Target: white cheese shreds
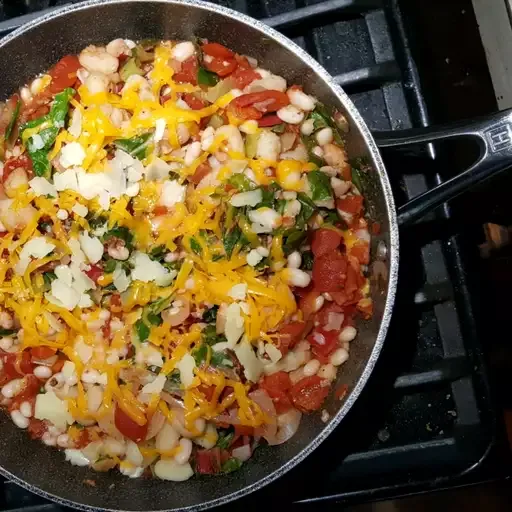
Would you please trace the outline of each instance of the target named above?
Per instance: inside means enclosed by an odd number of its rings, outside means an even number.
[[[85,150],[80,143],[76,142],[72,142],[67,144],[62,148],[60,158],[60,164],[66,169],[70,167],[76,166],[80,166],[83,162],[86,156]]]
[[[31,136],[32,142],[32,146],[37,150],[42,149],[45,145],[43,138],[39,134],[35,134]]]
[[[113,283],[116,288],[119,292],[123,292],[127,290],[131,282],[131,278],[127,275],[125,271],[121,265],[117,265],[113,273]]]
[[[175,271],[171,272],[158,262],[151,260],[147,254],[135,251],[131,259],[134,267],[131,273],[132,279],[147,282],[153,281],[160,286],[168,286],[172,281],[176,275]]]
[[[183,357],[176,365],[180,372],[180,378],[183,385],[186,389],[192,385],[194,378],[194,368],[196,367],[194,357],[187,353]]]
[[[252,382],[257,382],[262,373],[263,367],[261,361],[257,358],[252,346],[248,341],[244,339],[233,349],[239,361],[244,368],[244,374],[247,379]]]
[[[271,233],[275,229],[280,226],[282,222],[282,218],[280,214],[274,210],[267,207],[263,207],[256,210],[253,210],[248,213],[249,218],[253,223],[251,227],[252,231],[259,234],[262,233]]]
[[[29,181],[29,186],[36,196],[50,196],[57,197],[57,192],[55,186],[46,179],[42,177],[35,177]]]
[[[83,232],[79,235],[80,245],[83,252],[86,256],[90,263],[94,264],[98,262],[102,257],[104,251],[104,247],[99,238],[95,237],[90,237],[87,232]]]
[[[55,245],[47,241],[45,237],[35,237],[28,241],[23,247],[19,255],[19,260],[15,267],[16,274],[23,275],[30,262],[31,257],[38,258],[43,258],[49,254],[55,249]]]
[[[82,337],[78,337],[75,343],[74,348],[77,354],[81,361],[85,364],[89,362],[93,355],[93,348],[89,345],[85,343]]]
[[[165,119],[160,118],[155,121],[155,128],[154,137],[153,137],[155,142],[159,142],[163,138],[165,130],[166,124],[166,123]]]
[[[179,185],[178,181],[174,180],[169,180],[163,183],[161,195],[159,200],[159,204],[168,207],[172,207],[179,203],[184,201],[186,193],[186,185]]]
[[[248,285],[244,283],[240,283],[240,284],[235,285],[229,290],[228,295],[235,300],[244,300],[246,296]]]
[[[162,180],[167,179],[172,168],[168,163],[161,159],[156,156],[144,170],[146,180],[151,181],[158,181]]]
[[[76,203],[72,208],[72,212],[73,212],[79,216],[84,218],[87,216],[88,212],[88,208],[85,206],[79,203]]]
[[[263,258],[263,256],[259,253],[257,249],[252,249],[247,255],[247,257],[246,257],[248,265],[255,267]]]
[[[68,131],[73,137],[78,138],[82,131],[82,112],[78,109],[74,109],[72,114],[70,123]]]
[[[79,293],[70,286],[65,284],[63,280],[57,279],[51,283],[51,294],[45,294],[47,300],[70,311],[74,309],[79,304],[81,296]]]
[[[241,309],[239,304],[233,303],[228,306],[226,310],[226,316],[225,333],[228,345],[231,347],[238,341],[244,332],[244,320],[241,314]]]
[[[274,364],[282,358],[282,354],[280,350],[278,348],[271,344],[266,344],[265,347],[265,351],[270,358],[270,359]]]
[[[40,420],[47,420],[61,430],[65,430],[68,424],[72,424],[74,421],[68,410],[68,403],[58,398],[53,391],[49,391],[43,394],[38,394],[36,397],[34,417]]]
[[[251,206],[255,206],[262,201],[262,193],[261,189],[257,189],[252,191],[244,192],[233,195],[230,201],[231,205],[236,207]]]
[[[164,385],[166,381],[166,376],[162,374],[159,374],[155,379],[154,381],[150,383],[145,385],[140,392],[148,394],[159,393],[163,390]]]
[[[88,466],[90,462],[88,458],[78,449],[65,449],[65,460],[76,466]]]

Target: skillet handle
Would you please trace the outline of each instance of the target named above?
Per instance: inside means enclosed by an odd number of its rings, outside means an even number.
[[[405,204],[398,208],[398,225],[413,224],[423,216],[430,211],[474,186],[512,166],[512,109],[508,109],[471,121],[437,127],[373,133],[375,140],[380,148],[389,148],[447,140],[458,137],[471,137],[478,142],[480,153],[476,162],[466,170],[431,189],[415,197]]]

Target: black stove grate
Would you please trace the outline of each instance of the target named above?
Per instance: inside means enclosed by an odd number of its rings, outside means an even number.
[[[470,280],[472,255],[461,236],[435,237],[428,225],[449,218],[450,212],[446,207],[411,231],[403,232],[401,238],[401,266],[398,298],[391,330],[375,373],[353,410],[339,428],[311,457],[277,482],[238,503],[239,507],[260,508],[263,498],[289,505],[362,501],[470,483],[487,477],[482,475],[494,442],[495,420],[484,373],[476,321],[473,284]],[[348,92],[372,130],[385,130],[424,126],[429,123],[418,76],[412,57],[397,0],[225,0],[218,2],[260,19],[289,36],[318,60]],[[389,153],[385,158],[398,202],[422,192],[440,180],[435,170],[436,150],[431,146],[405,154]],[[25,0],[23,16],[18,3],[4,0],[0,36],[5,35],[21,24],[31,20],[43,10],[70,2],[39,0]],[[40,510],[59,508],[5,481],[2,509]]]

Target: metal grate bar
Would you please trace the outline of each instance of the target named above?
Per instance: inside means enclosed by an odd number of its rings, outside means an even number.
[[[337,83],[341,86],[348,89],[352,89],[357,87],[358,90],[365,88],[375,88],[380,87],[384,84],[390,82],[394,82],[400,79],[400,69],[395,61],[389,61],[340,74],[334,77]]]
[[[327,1],[290,11],[261,20],[272,27],[279,30],[283,30],[302,23],[305,28],[310,28],[313,19],[321,17],[330,16],[329,23],[333,22],[332,16],[335,15],[361,14],[382,7],[382,0],[327,0]]]

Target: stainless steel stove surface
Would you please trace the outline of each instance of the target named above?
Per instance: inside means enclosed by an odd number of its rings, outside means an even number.
[[[278,482],[228,507],[261,508],[262,502],[302,508],[372,500],[474,482],[492,477],[488,470],[495,443],[495,417],[484,371],[479,336],[478,297],[471,282],[473,253],[462,235],[442,235],[443,229],[434,232],[432,225],[441,226],[450,219],[450,209],[444,208],[401,236],[401,270],[397,305],[383,355],[363,395],[341,426],[313,455]],[[397,0],[225,0],[218,2],[264,20],[296,41],[325,66],[346,90],[373,131],[429,125],[429,118]],[[439,180],[435,149],[428,147],[404,154],[384,154],[398,203],[424,191]],[[26,14],[66,3],[25,0],[24,4],[6,1],[2,3],[4,21],[0,22],[0,35],[4,35],[34,14],[27,14],[19,19],[21,4]],[[8,481],[0,508],[40,510],[57,507],[23,490]]]

